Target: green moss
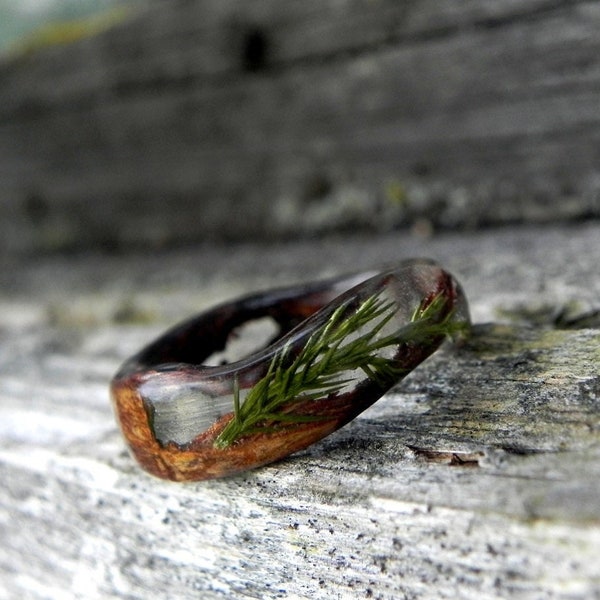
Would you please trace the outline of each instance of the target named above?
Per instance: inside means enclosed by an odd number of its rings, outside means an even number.
[[[135,325],[142,325],[155,323],[157,319],[157,315],[152,311],[138,305],[132,300],[125,300],[121,305],[117,307],[113,314],[113,321],[118,324]]]
[[[543,303],[534,305],[529,304],[525,305],[518,305],[514,307],[506,308],[500,307],[496,309],[496,313],[499,318],[515,323],[525,324],[538,327],[551,325],[553,322],[557,313],[556,307],[550,304]]]
[[[535,377],[541,380],[558,381],[564,379],[580,378],[585,379],[600,370],[600,332],[591,330],[547,329],[542,328],[520,327],[513,325],[494,324],[494,325],[475,327],[474,334],[467,344],[482,359],[500,361],[506,360],[515,362],[514,374],[517,379],[521,377],[526,380]],[[565,373],[565,366],[568,362],[568,369]]]
[[[522,324],[537,327],[553,327],[559,329],[573,329],[600,328],[600,311],[592,309],[576,300],[572,300],[560,305],[542,302],[535,304],[523,304],[508,308],[498,308],[496,312],[498,317],[516,324]]]
[[[390,204],[401,208],[406,207],[409,201],[406,187],[398,180],[391,180],[385,187],[384,193],[386,198]]]

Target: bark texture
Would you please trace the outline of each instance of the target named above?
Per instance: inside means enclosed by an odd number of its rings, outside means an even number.
[[[600,551],[600,341],[597,224],[573,228],[517,229],[465,236],[447,235],[429,240],[394,235],[278,245],[221,246],[157,256],[49,258],[40,261],[4,260],[0,275],[0,474],[0,598],[120,598],[358,598],[599,599],[598,558]],[[242,292],[426,254],[441,261],[463,282],[477,323],[471,340],[459,347],[447,346],[351,424],[306,451],[281,462],[235,478],[195,484],[167,483],[143,474],[128,455],[109,408],[108,381],[122,361],[177,319]]]

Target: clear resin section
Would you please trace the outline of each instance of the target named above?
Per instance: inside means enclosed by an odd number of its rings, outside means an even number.
[[[311,403],[328,399],[332,402],[341,398],[352,398],[361,386],[369,383],[371,388],[379,391],[373,401],[412,370],[415,366],[406,350],[413,346],[436,348],[444,336],[458,330],[452,324],[453,311],[447,307],[447,299],[441,294],[417,303],[407,321],[396,300],[390,299],[388,293],[378,292],[359,302],[354,310],[343,304],[317,328],[300,348],[291,343],[272,359],[267,372],[241,401],[234,389],[234,416],[215,440],[215,447],[224,449],[246,435],[271,432],[279,427],[331,418],[331,413],[315,414],[310,410]]]
[[[145,401],[146,408],[152,430],[157,441],[164,446],[171,442],[183,447],[210,427],[226,414],[233,410],[232,393],[220,396],[214,396],[201,385],[190,383],[185,385],[169,386],[167,377],[158,375],[154,377],[140,387],[140,392]]]
[[[182,377],[181,368],[177,374],[159,368],[139,386],[155,437],[163,446],[171,442],[181,446],[189,444],[222,419],[224,424],[212,443],[216,449],[226,449],[245,436],[260,433],[268,434],[281,428],[333,418],[326,405],[346,404],[361,395],[358,391],[368,389],[373,402],[435,350],[445,337],[463,333],[468,326],[468,310],[461,290],[454,280],[437,266],[418,264],[376,276],[348,291],[270,346],[246,359],[219,367],[191,366]]]

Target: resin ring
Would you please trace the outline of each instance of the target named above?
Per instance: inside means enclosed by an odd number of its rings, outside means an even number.
[[[448,273],[431,261],[413,260],[382,272],[371,272],[250,295],[212,309],[178,325],[125,362],[112,381],[111,390],[116,415],[130,449],[141,466],[155,476],[178,481],[193,481],[227,476],[278,460],[306,447],[338,429],[368,407],[438,348],[445,337],[464,333],[469,327],[468,306],[459,283]],[[239,341],[240,332],[251,323],[262,325],[266,317],[278,329],[270,341],[244,358],[225,362],[218,353]],[[215,354],[222,363],[214,365]]]

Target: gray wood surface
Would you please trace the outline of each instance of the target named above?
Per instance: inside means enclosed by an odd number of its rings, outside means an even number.
[[[428,239],[394,234],[272,245],[219,245],[158,255],[48,257],[37,261],[3,257],[0,271],[0,590],[0,599],[93,598],[235,598],[600,599],[600,330],[599,225],[591,224],[568,228],[526,228]],[[476,325],[472,338],[462,347],[446,347],[353,423],[299,455],[236,478],[188,485],[163,482],[142,474],[125,450],[108,404],[107,383],[119,363],[171,323],[219,301],[247,291],[422,255],[439,259],[464,282]]]
[[[424,227],[450,227],[521,221],[537,222],[599,215],[600,75],[600,3],[587,0],[471,0],[459,2],[375,0],[204,0],[153,3],[131,20],[100,35],[68,45],[49,47],[1,61],[0,75],[0,248],[23,251],[90,246],[167,245],[201,239],[277,236],[351,227],[385,229],[417,223]]]

